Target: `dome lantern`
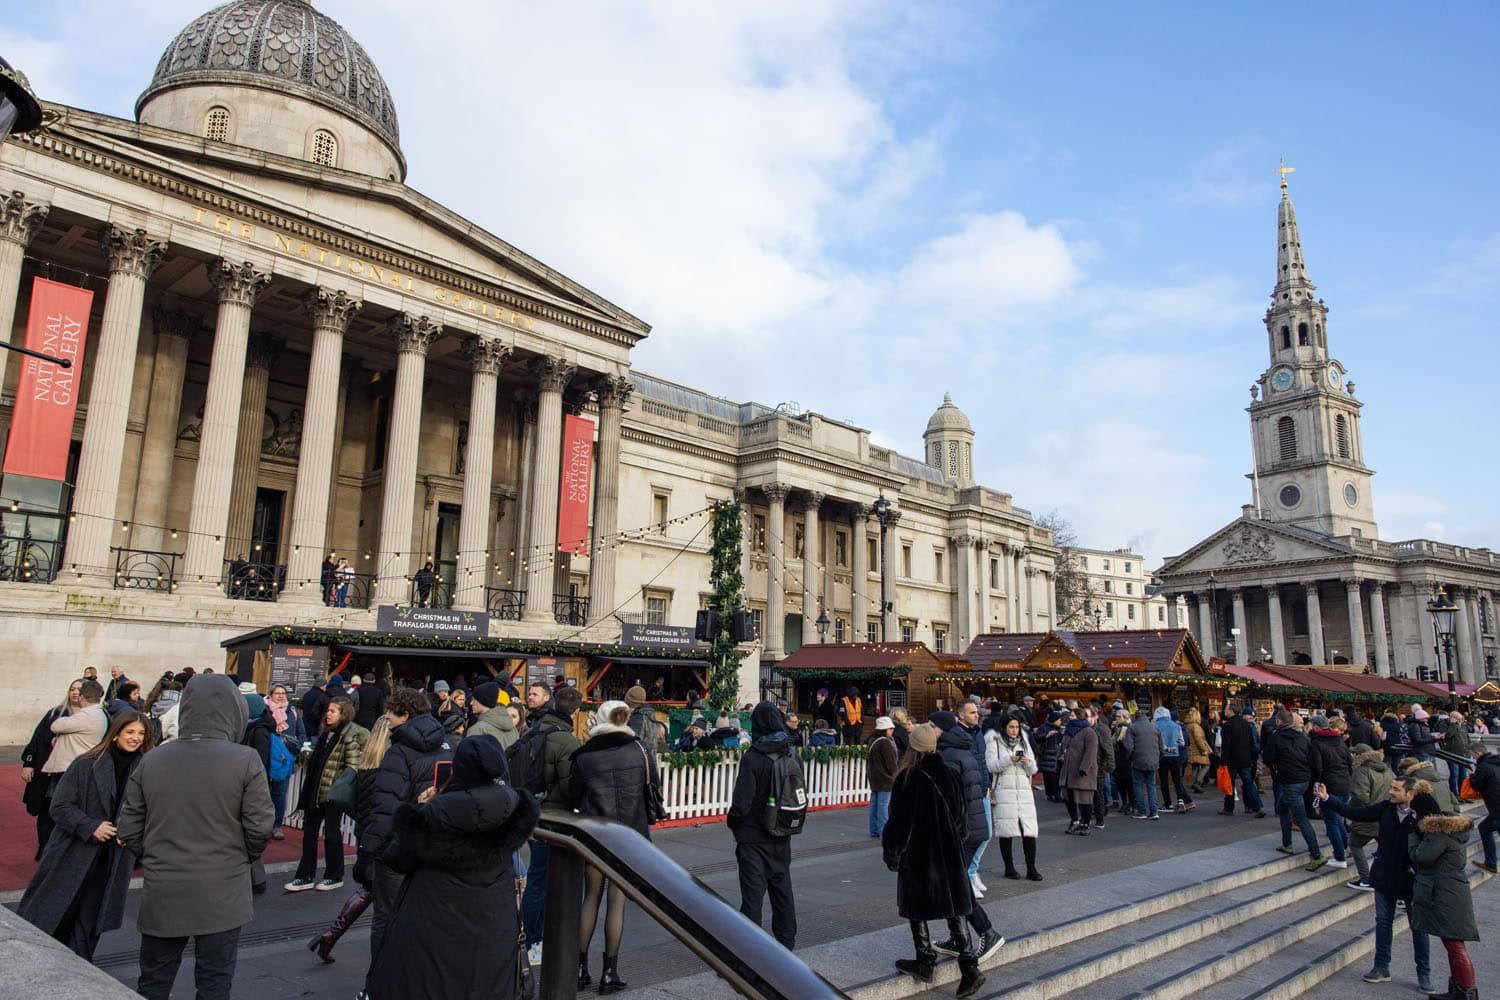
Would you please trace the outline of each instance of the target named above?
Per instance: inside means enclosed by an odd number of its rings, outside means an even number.
[[[938,407],[929,420],[924,435],[924,456],[927,464],[941,470],[947,481],[960,487],[974,486],[973,465],[973,445],[975,434],[970,420],[953,402],[951,393],[945,393],[942,405]]]

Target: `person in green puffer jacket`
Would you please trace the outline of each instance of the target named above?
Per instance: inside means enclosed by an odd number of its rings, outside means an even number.
[[[1395,776],[1384,762],[1384,754],[1363,743],[1350,747],[1354,763],[1350,787],[1349,803],[1354,806],[1366,806],[1385,801]],[[1350,822],[1350,851],[1357,869],[1357,877],[1346,884],[1362,891],[1373,891],[1374,887],[1370,880],[1370,862],[1364,848],[1378,839],[1378,822]]]

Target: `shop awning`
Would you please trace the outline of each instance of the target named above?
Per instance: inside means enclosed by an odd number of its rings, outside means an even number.
[[[667,657],[623,656],[595,655],[592,659],[611,662],[620,665],[632,665],[666,667],[685,667],[700,671],[708,669],[708,661],[699,659],[687,659]]]
[[[529,658],[523,654],[491,650],[453,649],[407,646],[341,644],[335,644],[330,648],[339,653],[349,652],[360,655],[395,657],[424,657],[451,659],[508,660]]]
[[[1270,671],[1253,666],[1229,665],[1225,668],[1229,674],[1256,683],[1268,686],[1294,686],[1294,682]]]

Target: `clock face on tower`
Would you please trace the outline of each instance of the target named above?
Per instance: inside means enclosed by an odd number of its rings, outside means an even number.
[[[1284,368],[1279,368],[1271,375],[1271,382],[1273,387],[1279,391],[1285,391],[1291,388],[1293,381],[1293,374],[1290,369]]]
[[[1331,366],[1326,369],[1326,377],[1330,388],[1337,389],[1340,387],[1341,374],[1338,368]]]

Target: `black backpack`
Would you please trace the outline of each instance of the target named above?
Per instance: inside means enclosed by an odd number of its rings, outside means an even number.
[[[801,832],[807,816],[807,798],[800,762],[792,751],[775,755],[771,758],[772,770],[769,795],[765,806],[765,826],[770,836],[787,837]]]
[[[533,726],[518,738],[506,751],[508,768],[512,786],[530,791],[541,801],[547,790],[546,784],[545,751],[547,735],[551,730]]]

